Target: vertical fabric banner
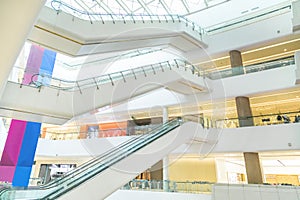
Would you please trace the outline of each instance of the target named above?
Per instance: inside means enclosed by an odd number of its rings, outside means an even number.
[[[40,75],[38,81],[40,83],[43,85],[50,85],[51,81],[51,79],[55,62],[56,58],[56,52],[54,52],[50,50],[45,49],[43,54],[41,66],[39,72]]]
[[[13,186],[25,187],[28,186],[29,181],[31,172],[32,166],[34,162],[34,158],[41,127],[41,123],[29,122],[27,122],[22,144],[18,160],[15,171],[14,176],[12,183]]]
[[[24,187],[28,186],[29,181],[37,144],[40,133],[41,123],[29,122],[24,121],[20,120],[12,120],[3,152],[2,157],[0,163],[0,181],[10,182],[13,186]]]
[[[13,119],[11,123],[5,145],[0,163],[0,181],[3,181],[12,182],[14,174],[21,148],[24,135],[26,127],[26,121],[16,120]]]
[[[43,48],[36,45],[32,45],[30,51],[26,66],[23,78],[22,84],[27,85],[28,85],[33,81],[37,81],[38,77],[37,74],[39,74],[39,72],[42,61],[44,50]],[[35,75],[37,76],[34,76]]]

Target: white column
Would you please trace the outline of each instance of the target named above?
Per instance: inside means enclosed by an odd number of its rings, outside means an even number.
[[[167,107],[163,107],[162,118],[163,123],[166,123],[168,120],[168,111]]]
[[[168,191],[169,189],[169,183],[168,185],[169,177],[169,169],[168,171],[169,164],[169,160],[168,156],[167,156],[163,158],[163,182],[164,180],[163,187],[164,191]],[[162,119],[164,124],[165,123],[168,121],[168,111],[167,107],[163,107],[163,114]]]
[[[299,84],[300,82],[300,50],[298,51],[296,51],[294,55],[296,70],[296,83]]]
[[[0,96],[2,96],[9,74],[28,35],[29,34],[40,11],[42,7],[45,3],[45,0],[28,0],[24,1],[16,0],[1,0],[0,5],[0,21],[1,33],[0,42],[1,46],[0,49],[0,53],[1,57],[0,62],[1,71],[0,76]]]
[[[169,164],[169,160],[168,156],[167,156],[163,158],[163,182],[164,180],[163,185],[163,190],[165,191],[169,191],[169,169],[168,171]]]
[[[292,4],[292,10],[293,16],[292,20],[293,30],[295,32],[300,30],[300,1],[293,1]]]

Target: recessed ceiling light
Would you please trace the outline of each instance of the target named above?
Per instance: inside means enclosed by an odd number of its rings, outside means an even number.
[[[286,50],[288,49],[284,49],[284,52],[288,51]]]

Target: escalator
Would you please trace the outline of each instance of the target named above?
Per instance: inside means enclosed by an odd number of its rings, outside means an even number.
[[[91,160],[63,176],[52,181],[47,184],[36,187],[20,188],[4,188],[0,194],[0,200],[25,199],[30,199],[34,200],[41,199],[73,199],[103,199],[134,178],[139,174],[160,160],[177,147],[182,144],[188,142],[195,136],[199,137],[203,130],[200,124],[193,122],[185,121],[179,117],[166,123],[156,128],[144,135],[134,137],[123,143],[115,147],[103,154]]]

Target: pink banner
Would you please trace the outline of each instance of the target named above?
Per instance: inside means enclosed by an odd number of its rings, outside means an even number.
[[[10,184],[13,180],[16,167],[17,166],[0,166],[0,181],[9,182]]]
[[[18,158],[20,151],[26,127],[26,121],[16,120],[12,120],[8,133],[8,134],[0,163],[0,166],[16,166],[18,161]]]
[[[36,45],[32,45],[30,51],[30,53],[28,58],[26,67],[24,75],[22,84],[27,85],[29,85],[32,81],[36,81],[38,78],[38,76],[34,76],[32,75],[39,74],[39,72],[42,61],[44,50],[42,47]]]

